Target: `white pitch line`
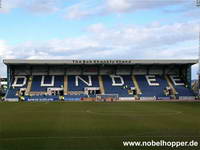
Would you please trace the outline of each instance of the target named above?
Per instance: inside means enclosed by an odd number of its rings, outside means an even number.
[[[18,137],[4,138],[0,138],[0,141],[6,140],[4,141],[15,140],[27,140],[46,139],[44,140],[49,139],[81,139],[98,138],[200,138],[200,136],[188,135],[169,135],[165,136],[161,135],[156,136],[156,135],[151,136],[147,135],[132,135],[128,136],[80,136],[66,137],[62,136],[58,137],[51,136],[45,137]]]

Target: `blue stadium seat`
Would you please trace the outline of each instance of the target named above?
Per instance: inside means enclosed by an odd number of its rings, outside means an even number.
[[[124,75],[120,76],[122,77],[124,81],[124,85],[122,86],[112,86],[112,80],[110,76],[106,75],[101,77],[103,78],[103,81],[105,92],[105,94],[118,94],[119,97],[131,97],[134,95],[129,95],[128,93],[128,89],[130,89],[131,87],[135,87],[134,86],[132,79],[130,75]],[[122,81],[117,78],[115,79],[116,83],[120,83]],[[126,85],[128,88],[125,88]]]
[[[177,92],[178,92],[177,96],[195,96],[195,95],[191,89],[184,87],[186,86],[182,86],[178,85],[180,86],[174,86]]]
[[[32,86],[31,91],[41,91],[45,91],[45,89],[43,90],[43,88],[39,85],[41,84],[41,80],[42,76],[33,76],[32,81]]]
[[[178,93],[177,95],[178,97],[181,96],[195,96],[194,92],[189,88],[184,85],[186,84],[182,85],[174,85],[174,87]],[[183,83],[185,82],[182,80],[181,80],[178,82],[176,80],[176,83]]]
[[[135,75],[136,79],[142,92],[141,97],[156,97],[157,99],[164,98],[162,99],[169,97],[164,94],[164,90],[168,85],[166,79],[162,76],[157,75],[155,76],[156,80],[156,83],[159,83],[159,86],[150,86],[147,81],[145,77],[145,75]],[[102,76],[104,88],[105,90],[105,94],[118,94],[120,98],[121,97],[131,97],[134,95],[129,94],[128,91],[131,87],[134,87],[134,84],[130,75],[124,75],[120,76],[122,77],[124,81],[124,85],[117,86],[113,86],[111,77],[107,75],[103,76]],[[77,87],[76,84],[75,75],[70,75],[72,76],[68,76],[68,90],[71,91],[84,91],[85,86],[86,87],[99,87],[99,83],[98,76],[92,75],[91,78],[92,84],[93,85],[89,86],[87,84],[80,80],[78,81],[79,85]],[[32,82],[32,86],[31,91],[39,92],[46,91],[47,91],[47,88],[52,87],[63,87],[64,85],[64,76],[55,76],[55,79],[54,86],[42,87],[41,84],[42,76],[33,76]],[[174,85],[175,88],[178,93],[177,96],[194,96],[194,95],[193,91],[183,85]],[[10,86],[8,89],[6,96],[7,99],[12,98],[18,98],[18,96],[16,96],[16,92],[20,90],[20,88],[26,88],[27,86],[28,81],[29,77],[27,75],[27,83],[22,87],[15,87]],[[71,100],[77,101],[84,97],[86,97],[86,95],[82,94],[78,95],[66,95],[64,96],[66,101]],[[53,99],[59,99],[58,96],[38,96],[40,97],[35,96],[37,97],[32,97],[32,98],[44,100],[47,98],[51,101]],[[51,82],[51,77],[53,76],[45,76],[44,84],[50,84]],[[88,76],[81,75],[80,77],[87,82],[88,82]],[[121,81],[119,78],[115,78],[115,82],[117,83],[121,83]],[[17,84],[22,84],[23,80],[19,78]],[[94,95],[90,95],[90,97],[97,97]],[[14,81],[10,82],[13,84]]]
[[[167,82],[163,76],[156,75],[155,77],[156,79],[156,83],[159,83],[159,86],[150,86],[147,81],[145,75],[136,75],[136,79],[142,92],[141,97],[156,97],[157,99],[167,97],[164,93],[165,92],[163,92],[166,87],[167,86],[168,86]]]
[[[14,98],[18,98],[18,96],[16,96],[16,92],[20,89],[19,88],[15,88],[11,87],[10,88],[9,87],[6,95],[6,99]]]
[[[186,87],[186,83],[185,85],[184,81],[180,76],[176,75],[172,75],[170,76],[169,76],[172,82],[175,89],[176,89],[177,93],[176,97],[178,98],[181,97],[194,97],[195,95],[193,91],[188,87]]]
[[[26,88],[27,86],[27,81],[26,84],[24,86],[20,87],[12,87],[13,82],[14,84],[14,79],[12,79],[11,84],[8,88],[7,90],[6,99],[17,98],[19,97],[17,96],[16,95],[17,91],[21,90],[19,89],[22,88]],[[22,84],[23,82],[23,80],[19,78],[17,82],[17,84]],[[28,80],[29,77],[30,76],[26,76]]]
[[[87,87],[99,87],[99,83],[98,76],[93,75],[91,76],[92,86],[88,86],[87,84],[80,80],[78,80],[78,84],[80,85],[76,86],[75,82],[76,84],[76,76],[72,75],[71,75],[69,76],[68,77],[68,90],[71,91],[84,91],[84,88]],[[89,82],[88,80],[88,76],[81,75],[80,77],[86,81]]]
[[[41,84],[42,76],[33,76],[32,85],[31,91],[38,92],[43,91],[47,91],[47,88],[52,87],[60,87],[64,85],[64,76],[55,76],[55,79],[54,86],[41,86]],[[51,82],[52,76],[45,76],[44,81],[45,84],[50,84]]]

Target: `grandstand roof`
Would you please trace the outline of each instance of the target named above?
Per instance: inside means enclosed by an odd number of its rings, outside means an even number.
[[[137,64],[146,65],[159,64],[163,65],[172,64],[188,64],[192,65],[198,63],[198,60],[196,59],[158,59],[152,60],[154,59],[149,60],[151,59],[129,60],[91,60],[53,60],[55,59],[49,60],[33,59],[27,60],[29,59],[4,59],[3,62],[7,65],[66,65],[85,64],[110,64],[115,65],[113,64],[120,65],[132,65]]]

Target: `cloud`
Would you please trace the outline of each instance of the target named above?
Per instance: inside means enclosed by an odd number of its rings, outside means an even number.
[[[83,9],[84,6],[80,5],[82,4],[77,4],[72,6],[71,6],[67,8],[65,14],[67,15],[63,16],[67,19],[79,19],[83,17],[87,17],[92,15],[93,14],[92,11],[89,11],[85,8]]]
[[[0,13],[7,13],[11,11],[11,10],[15,8],[20,7],[24,0],[1,0],[1,4]]]
[[[9,48],[7,44],[6,45],[6,41],[2,40],[0,40],[0,57],[6,57],[9,53]]]
[[[89,26],[86,31],[86,34],[82,36],[72,38],[60,39],[55,39],[44,42],[29,41],[10,48],[8,52],[5,53],[7,57],[15,56],[17,58],[29,58],[33,56],[42,56],[55,58],[56,57],[67,57],[76,56],[76,58],[79,56],[83,58],[92,58],[97,57],[105,58],[116,57],[120,56],[125,58],[130,57],[134,59],[141,55],[146,58],[155,57],[153,58],[159,57],[166,58],[167,56],[167,52],[172,55],[168,55],[168,56],[173,57],[173,55],[182,51],[190,51],[186,48],[192,49],[191,56],[195,56],[194,50],[193,44],[197,41],[198,37],[198,26],[196,22],[188,22],[186,23],[177,23],[166,25],[155,24],[151,24],[144,26],[138,26],[134,25],[124,26],[123,27],[119,26],[109,28],[100,23]],[[180,56],[184,55],[183,52]],[[153,53],[150,56],[149,53]],[[186,53],[186,57],[189,55]],[[184,47],[187,45],[187,48]],[[178,50],[175,48],[178,47]]]
[[[69,19],[79,19],[92,16],[96,15],[100,15],[102,13],[103,7],[103,5],[100,0],[99,2],[88,0],[84,0],[86,1],[82,1],[74,4],[65,8],[64,7],[63,13],[64,11],[64,18]]]
[[[93,25],[88,28],[88,30],[92,32],[92,39],[97,41],[102,45],[104,45],[113,47],[130,47],[133,49],[140,49],[153,48],[157,47],[164,46],[174,45],[180,42],[189,41],[191,41],[197,39],[198,26],[197,23],[193,22],[189,22],[187,23],[176,23],[169,25],[150,24],[146,26],[133,26],[135,25],[129,26],[119,27],[105,28],[103,25],[99,24]]]
[[[1,57],[6,58],[40,59],[176,59],[174,58],[181,59],[186,58],[190,59],[197,58],[198,54],[198,24],[195,22],[187,22],[185,23],[177,23],[165,25],[160,25],[159,23],[155,23],[143,26],[132,25],[111,27],[109,28],[104,25],[100,23],[89,26],[86,31],[86,34],[82,36],[72,38],[60,39],[53,39],[45,42],[29,41],[20,44],[16,46],[6,46],[5,42],[3,41],[0,42],[1,48],[0,53]]]
[[[24,8],[29,11],[36,13],[52,13],[58,11],[60,9],[59,6],[59,0],[28,0],[30,1],[25,1],[23,5]]]
[[[199,67],[198,69],[198,64],[196,64],[192,66],[192,79],[198,79],[198,73]]]
[[[100,0],[98,1],[88,0],[73,2],[69,0],[64,1],[60,0],[2,0],[2,8],[0,9],[0,13],[7,13],[16,8],[20,8],[24,9],[29,12],[39,14],[45,14],[59,12],[63,14],[65,19],[79,19],[87,17],[103,15],[109,15],[115,13],[119,14],[120,13],[128,13],[143,10],[161,9],[164,11],[162,12],[171,13],[184,13],[185,15],[192,16],[189,14],[194,14],[194,10],[198,11],[197,10],[193,1],[183,0],[144,0],[146,1],[140,0]],[[69,4],[68,7],[64,5]]]
[[[0,40],[0,60],[2,63],[3,59],[4,58],[8,58],[6,56],[8,55],[9,51],[9,49],[5,41],[4,40]],[[2,75],[3,76],[5,77],[6,75],[6,66],[2,64],[0,66],[0,79]]]
[[[149,0],[145,1],[141,0],[106,0],[106,2],[105,4],[107,9],[112,12],[127,12],[148,9],[162,8],[165,7],[177,5],[182,5],[186,3],[188,1],[182,0],[166,0],[162,1],[158,0]]]
[[[66,8],[65,14],[65,18],[70,19],[79,19],[87,17],[102,15],[107,15],[115,13],[119,14],[122,13],[129,13],[138,11],[143,10],[161,9],[164,11],[162,12],[171,13],[175,13],[173,12],[180,13],[185,13],[191,11],[195,9],[195,4],[193,1],[183,0],[144,0],[146,1],[140,0],[101,0],[100,3],[95,3],[91,0],[87,0],[86,2],[80,2],[76,3],[73,5]]]
[[[41,13],[39,14],[46,13],[50,13],[58,11],[60,8],[59,9],[59,4],[61,0],[2,0],[1,4],[0,13],[8,13],[13,9],[18,8],[22,8],[30,12],[35,13]]]

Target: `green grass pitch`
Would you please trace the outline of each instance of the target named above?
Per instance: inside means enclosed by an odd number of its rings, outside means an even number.
[[[180,141],[195,140],[200,142],[200,102],[118,102],[114,103],[102,102],[59,102],[37,103],[25,103],[0,103],[0,150],[107,150],[146,149],[156,150],[157,149],[172,149],[168,147],[123,147],[122,142],[126,140],[132,141],[165,140]],[[194,147],[182,147],[181,150],[186,149],[195,149]],[[200,150],[200,147],[195,148]]]

